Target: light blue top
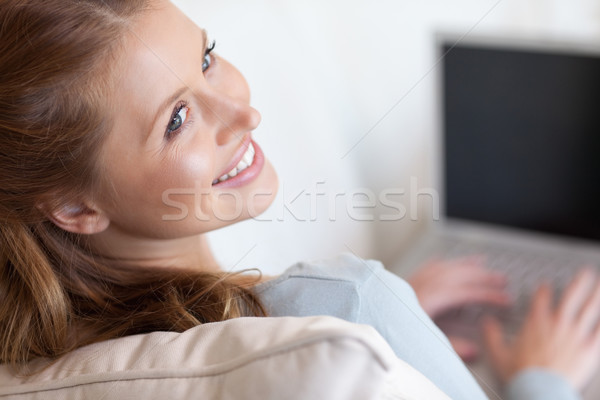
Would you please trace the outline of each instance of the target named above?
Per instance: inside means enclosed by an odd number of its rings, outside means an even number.
[[[416,368],[453,399],[488,399],[457,353],[453,350],[447,338],[422,309],[411,286],[398,276],[386,270],[380,262],[372,260],[363,260],[347,253],[333,259],[298,263],[287,269],[281,276],[257,285],[256,290],[270,316],[303,316],[326,315],[337,317],[352,322],[371,325],[385,338],[400,358]],[[506,388],[503,400],[580,400],[580,396],[561,376],[542,369],[529,369],[517,375]]]

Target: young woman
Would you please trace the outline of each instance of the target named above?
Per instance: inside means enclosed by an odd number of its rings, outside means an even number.
[[[37,357],[57,357],[86,344],[126,335],[162,330],[182,331],[199,324],[247,315],[330,315],[374,326],[389,342],[399,356],[417,368],[452,398],[486,398],[449,343],[419,305],[415,293],[406,282],[388,272],[378,263],[347,255],[328,261],[296,264],[274,279],[266,280],[246,274],[227,274],[220,270],[207,245],[204,233],[257,215],[267,209],[277,190],[277,176],[250,133],[260,122],[260,114],[249,105],[249,89],[242,75],[227,61],[215,55],[205,34],[167,0],[0,0],[0,362],[19,365]],[[600,308],[600,285],[592,272],[581,272],[554,310],[548,286],[542,286],[535,297],[529,317],[516,341],[505,345],[496,322],[489,323],[486,331],[493,362],[508,386],[508,399],[573,399],[595,372],[600,354],[600,329],[596,323]],[[414,280],[430,313],[440,309],[436,293],[428,295],[422,280]],[[486,282],[490,276],[482,273],[479,279]]]

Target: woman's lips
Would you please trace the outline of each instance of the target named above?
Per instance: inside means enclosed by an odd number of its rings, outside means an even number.
[[[228,178],[227,180],[213,184],[213,187],[227,188],[243,186],[256,178],[261,172],[265,162],[264,155],[261,148],[255,142],[251,140],[250,135],[248,135],[249,143],[242,147],[243,151],[239,156],[234,159],[235,163],[232,162],[231,168],[226,171],[231,171],[239,162],[242,158],[250,143],[252,143],[255,150],[254,158],[251,165],[241,171],[234,177]],[[223,175],[227,173],[228,172],[224,172]]]
[[[248,132],[242,139],[240,148],[236,152],[232,160],[227,166],[214,180],[215,182],[220,177],[226,174],[238,165],[241,160],[248,149],[249,145],[252,141],[251,136],[251,132]]]

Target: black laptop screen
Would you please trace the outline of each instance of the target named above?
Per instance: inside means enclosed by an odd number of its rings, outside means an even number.
[[[593,56],[466,45],[453,48],[443,59],[443,137],[446,216],[597,240],[600,240],[600,55]],[[445,43],[442,47],[443,54],[451,47]]]

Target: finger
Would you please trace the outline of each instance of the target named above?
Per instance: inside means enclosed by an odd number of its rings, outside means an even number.
[[[564,322],[567,322],[576,316],[587,298],[595,280],[595,273],[590,267],[580,270],[565,291],[558,308],[558,318]]]
[[[485,267],[485,261],[486,257],[481,255],[474,255],[472,256],[464,257],[442,261],[436,260],[429,265],[428,272],[432,274],[432,279],[436,278],[441,279],[442,274],[446,286],[473,285],[500,286],[505,286],[508,280],[505,274],[497,271],[491,271]]]
[[[449,340],[457,354],[466,362],[475,360],[480,352],[476,343],[468,339],[456,336],[450,336]]]
[[[526,321],[540,325],[540,321],[549,322],[552,308],[552,290],[549,283],[544,281],[537,288],[531,300],[530,307]]]
[[[485,271],[484,273],[478,274],[474,274],[468,282],[472,286],[482,286],[491,288],[496,289],[503,289],[507,287],[508,281],[508,277],[504,274],[499,272],[495,272]]]
[[[502,289],[482,287],[456,287],[451,290],[444,290],[443,301],[443,306],[439,307],[445,310],[472,304],[485,304],[493,306],[506,307],[512,305],[512,299],[509,293]],[[439,294],[443,293],[440,290]]]
[[[499,322],[495,319],[487,316],[483,321],[483,341],[485,349],[491,360],[492,365],[502,378],[505,379],[505,372],[507,369],[509,360],[508,357],[508,347],[504,339],[504,336]]]
[[[504,273],[487,269],[485,267],[471,264],[461,264],[451,268],[453,275],[453,280],[464,284],[475,285],[502,286],[506,285],[508,281],[508,277]]]
[[[583,308],[579,317],[578,324],[582,333],[586,335],[591,332],[596,325],[598,321],[600,314],[600,281],[597,280],[594,286],[593,292],[588,299]]]
[[[592,338],[591,336],[591,341],[593,345],[593,348],[597,350],[595,351],[600,351],[600,323],[599,323],[593,331]]]
[[[442,267],[441,261],[436,258],[432,258],[427,261],[417,268],[408,276],[407,281],[418,281],[422,279],[429,280],[431,276],[435,276],[439,274]]]
[[[494,306],[506,307],[512,305],[512,299],[509,293],[502,289],[482,287],[476,288],[466,288],[460,292],[460,298],[456,301],[461,300],[457,305],[476,304],[486,304]]]

